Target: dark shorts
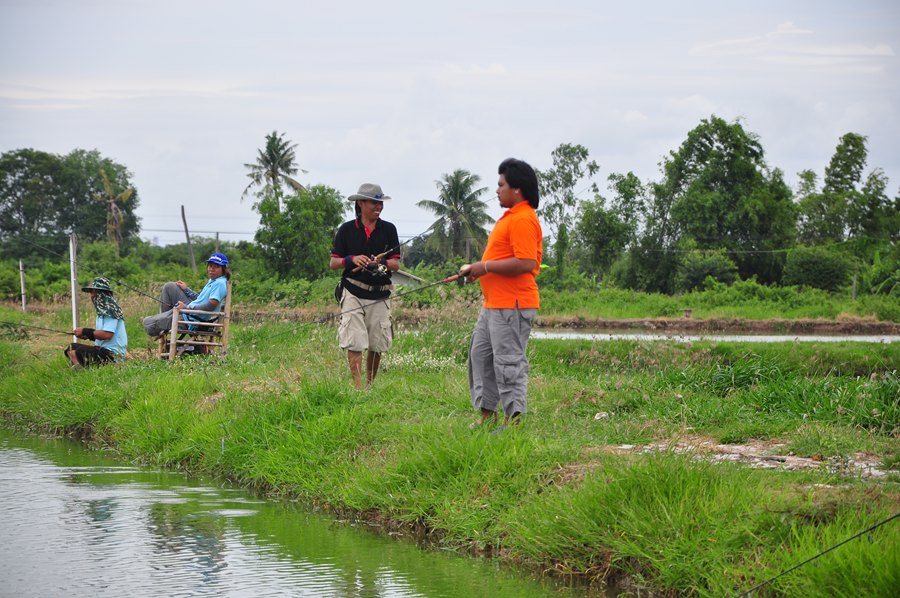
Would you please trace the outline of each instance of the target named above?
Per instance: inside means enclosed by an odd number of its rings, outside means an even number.
[[[71,343],[64,353],[70,350],[74,350],[78,361],[81,365],[86,366],[113,362],[115,359],[115,353],[104,348],[94,345],[88,345],[77,343]]]

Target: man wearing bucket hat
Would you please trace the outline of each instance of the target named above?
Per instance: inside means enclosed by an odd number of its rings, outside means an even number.
[[[190,289],[183,281],[167,282],[163,287],[160,298],[160,313],[144,318],[143,325],[147,334],[153,337],[157,337],[172,327],[172,309],[177,306],[181,309],[192,309],[208,311],[221,311],[227,292],[227,281],[230,280],[229,260],[224,254],[216,252],[207,259],[207,270],[208,280],[202,290],[198,293]],[[191,314],[182,314],[182,319],[189,320],[206,321],[207,317]]]
[[[125,360],[128,342],[122,309],[114,298],[108,279],[98,276],[88,285],[81,290],[89,293],[96,312],[95,328],[80,327],[73,330],[73,334],[78,338],[94,341],[94,345],[71,343],[64,352],[74,370],[84,366]]]
[[[356,218],[342,224],[336,233],[331,253],[330,269],[343,269],[341,284],[337,293],[341,308],[341,318],[338,331],[339,346],[347,351],[349,368],[356,388],[364,388],[361,378],[362,354],[366,350],[366,385],[373,383],[379,369],[381,353],[388,351],[392,343],[391,304],[391,273],[399,269],[400,261],[399,242],[396,226],[380,218],[385,201],[390,200],[378,184],[365,183],[348,199],[355,202]]]

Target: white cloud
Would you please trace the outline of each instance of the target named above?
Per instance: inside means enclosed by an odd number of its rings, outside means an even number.
[[[767,33],[768,36],[793,35],[805,35],[812,34],[813,30],[798,28],[792,21],[788,21],[779,24],[774,32]]]
[[[635,110],[627,110],[622,116],[623,120],[627,123],[632,124],[637,124],[649,122],[649,118],[643,113],[639,111]]]
[[[796,66],[824,67],[835,66],[840,67],[848,64],[850,60],[890,58],[895,56],[893,48],[887,43],[864,44],[822,40],[822,36],[816,36],[813,31],[796,27],[791,21],[777,25],[776,30],[757,36],[719,40],[695,44],[689,52],[694,56],[722,58],[744,56],[757,58],[765,62]],[[861,72],[878,72],[884,67],[880,64],[872,61],[858,65]]]

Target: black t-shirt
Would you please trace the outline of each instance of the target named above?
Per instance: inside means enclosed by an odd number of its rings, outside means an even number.
[[[387,251],[383,261],[400,257],[398,236],[396,227],[391,223],[378,218],[374,229],[368,237],[359,218],[341,224],[336,234],[330,256],[343,258],[349,255],[359,255],[376,256]],[[372,269],[363,269],[357,272],[352,271],[356,266],[344,267],[342,276],[373,286],[386,286],[391,284],[391,271],[381,274]],[[381,299],[389,296],[390,290],[376,291],[367,291],[351,284],[344,286],[356,296],[368,299]]]

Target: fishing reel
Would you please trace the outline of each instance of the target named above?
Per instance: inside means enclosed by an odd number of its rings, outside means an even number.
[[[375,275],[380,276],[385,276],[389,274],[389,271],[385,263],[378,262],[372,262],[365,268],[370,271]]]

